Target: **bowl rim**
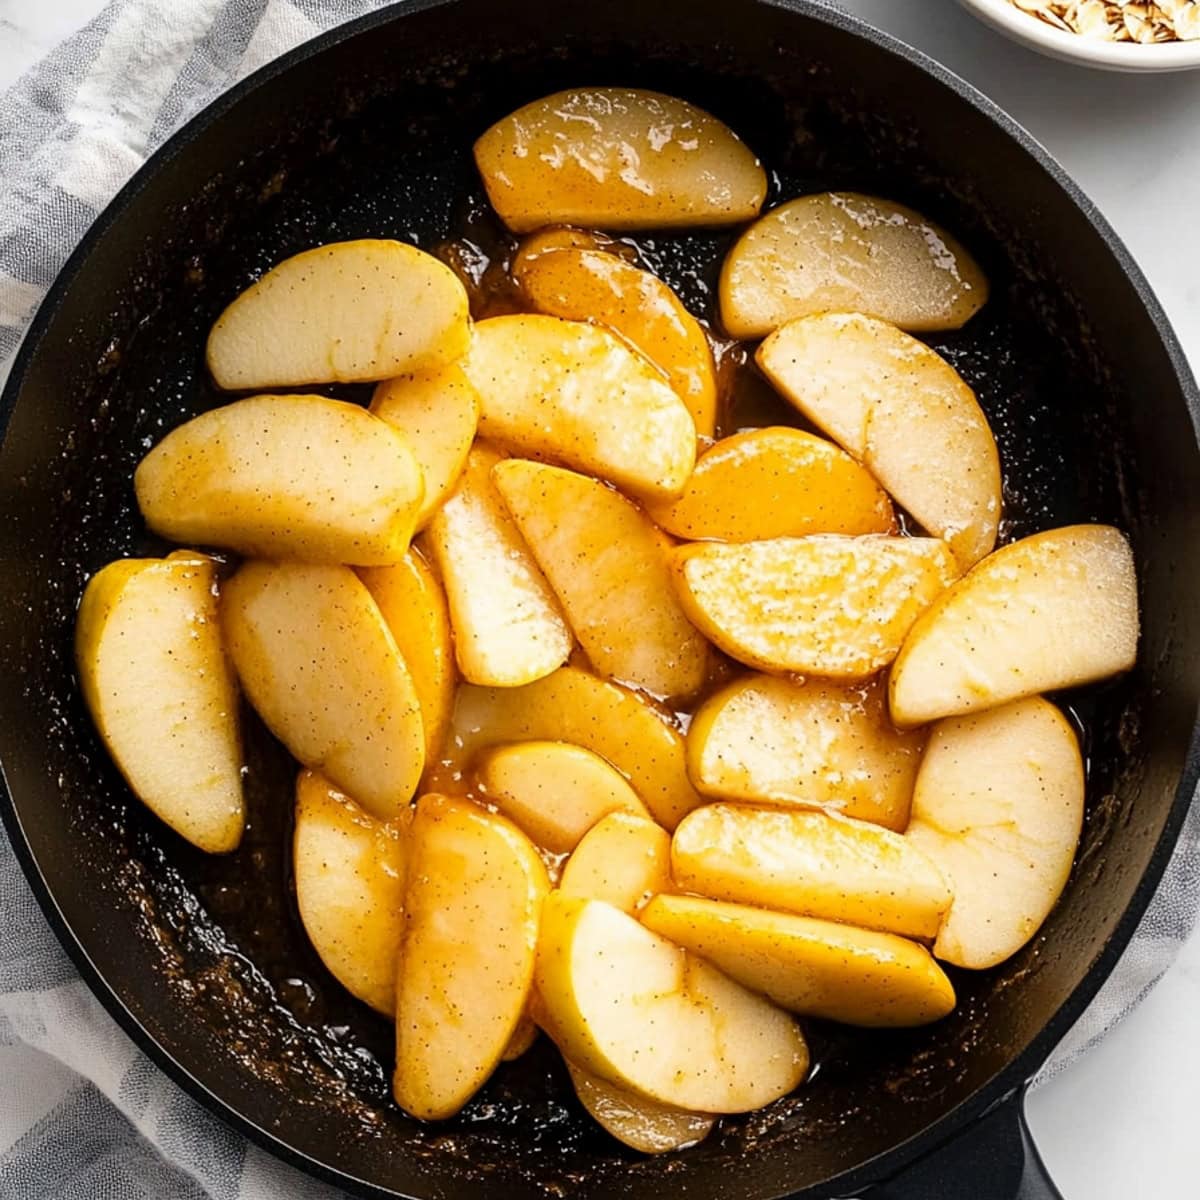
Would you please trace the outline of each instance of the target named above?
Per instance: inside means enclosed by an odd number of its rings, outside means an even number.
[[[1058,29],[1019,8],[1012,0],[958,0],[962,5],[999,30],[1018,40],[1055,57],[1084,64],[1131,71],[1167,71],[1200,67],[1200,40],[1146,44],[1135,42],[1110,42]]]
[[[1200,713],[1198,709],[1167,817],[1127,907],[1081,979],[1024,1050],[978,1090],[917,1135],[848,1170],[835,1181],[852,1192],[877,1185],[931,1152],[948,1144],[1001,1102],[1020,1096],[1051,1052],[1094,998],[1128,946],[1161,881],[1200,782]],[[31,364],[66,295],[97,245],[123,216],[132,200],[221,116],[271,80],[339,44],[411,14],[451,6],[459,0],[393,0],[379,8],[306,39],[225,90],[178,127],[111,198],[61,266],[27,328],[0,389],[0,447],[3,443]],[[93,960],[62,912],[27,838],[11,786],[0,761],[0,821],[24,877],[50,927],[92,995],[146,1056],[175,1084],[238,1135],[303,1173],[362,1197],[398,1196],[394,1191],[321,1161],[290,1144],[285,1133],[258,1124],[225,1095],[214,1092],[159,1042]],[[1170,320],[1124,241],[1058,159],[1004,108],[942,62],[863,17],[822,0],[747,0],[827,25],[861,39],[919,69],[998,126],[1062,190],[1103,241],[1149,316],[1175,375],[1196,436],[1200,441],[1200,386]],[[1010,7],[1007,0],[991,0],[998,7]],[[959,0],[976,8],[979,0]]]

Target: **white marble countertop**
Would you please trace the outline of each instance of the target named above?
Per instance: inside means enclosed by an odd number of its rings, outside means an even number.
[[[1030,129],[1068,169],[1103,210],[1141,264],[1173,322],[1193,364],[1200,368],[1200,71],[1171,76],[1116,76],[1052,62],[1003,40],[948,0],[842,0],[843,5],[932,55],[987,93]],[[1030,1100],[1030,1123],[1045,1160],[1067,1200],[1181,1200],[1200,1195],[1200,1140],[1195,1127],[1200,1108],[1200,937],[1194,936],[1167,977],[1132,1016],[1086,1057],[1035,1094]],[[35,5],[26,0],[0,0],[0,90],[101,9],[101,0],[57,0]]]

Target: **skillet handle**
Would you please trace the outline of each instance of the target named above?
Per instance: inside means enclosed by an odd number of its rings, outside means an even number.
[[[868,1200],[929,1200],[968,1197],[972,1200],[1063,1200],[1041,1160],[1027,1125],[1024,1112],[1024,1087],[1011,1093],[971,1126],[897,1175],[869,1190]]]

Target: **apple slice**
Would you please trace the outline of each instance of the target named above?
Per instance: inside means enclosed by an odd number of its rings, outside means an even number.
[[[1009,958],[1033,937],[1058,899],[1068,879],[1082,827],[1085,789],[1084,771],[1077,736],[1059,709],[1037,697],[1019,700],[987,712],[944,720],[934,728],[916,785],[912,822],[905,836],[937,865],[953,889],[954,901],[933,948],[938,957],[959,966],[984,970]]]
[[[665,281],[611,253],[585,248],[565,248],[554,252],[520,256],[515,260],[514,274],[535,311],[574,321],[595,321],[621,335],[661,370],[690,413],[699,436],[713,437],[717,402],[715,367],[707,335]]]
[[[305,931],[327,969],[353,995],[390,1018],[394,1015],[398,955],[404,925],[403,910],[409,809],[404,809],[392,822],[378,822],[318,774],[302,770],[297,781],[293,856],[296,899]]]
[[[271,730],[303,765],[321,772],[375,816],[385,821],[396,816],[412,797],[424,766],[424,737],[418,698],[408,669],[385,622],[366,587],[349,567],[252,562],[244,564],[225,586],[220,607],[226,644],[248,699]]]
[[[218,618],[216,564],[205,555],[178,551],[163,559],[126,559],[110,563],[89,580],[79,608],[75,638],[76,664],[84,697],[102,741],[135,795],[172,829],[200,849],[215,853],[233,850],[241,840],[245,819],[236,684],[222,647]]]
[[[1043,532],[1003,547],[978,565],[928,609],[913,626],[896,661],[889,684],[892,718],[904,726],[1000,705],[1028,695],[1082,685],[1128,670],[1136,660],[1139,625],[1136,573],[1129,543],[1117,529],[1101,525],[1078,525]]]
[[[608,480],[640,497],[669,498],[681,492],[694,465],[697,431],[687,408],[655,367],[615,335],[599,327],[543,315],[507,315],[480,321],[463,369],[481,397],[480,433],[523,455],[549,459]]]
[[[464,801],[429,795],[420,798],[412,826],[408,885],[405,895],[407,925],[401,952],[404,965],[397,983],[395,1099],[406,1111],[423,1120],[445,1119],[461,1109],[493,1072],[523,1018],[530,990],[542,903],[550,887],[545,868],[529,840],[508,821]]]
[[[485,798],[521,828],[534,842],[555,855],[573,851],[588,830],[609,813],[624,812],[649,818],[649,813],[623,775],[597,755],[581,747],[555,741],[533,741],[504,746],[486,753],[478,764],[478,778]]]
[[[766,194],[767,180],[759,161],[725,124],[688,102],[649,90],[592,86],[566,90],[527,104],[489,128],[474,145],[475,160],[491,202],[504,223],[518,233],[549,224],[572,224],[613,229],[654,229],[735,224],[757,216]]]
[[[627,689],[574,667],[565,667],[523,688],[486,688],[459,686],[451,729],[444,745],[444,756],[436,773],[440,786],[461,786],[462,777],[478,753],[490,746],[513,741],[552,740],[577,744],[603,757],[626,778],[660,824],[673,829],[683,815],[702,802],[686,777],[683,737],[664,714]]]
[[[803,538],[783,538],[738,544],[700,543],[678,547],[672,555],[680,599],[693,624],[727,654],[753,667],[846,679],[865,678],[893,660],[913,623],[959,574],[952,553],[937,539],[820,535]]]
[[[934,938],[953,897],[944,879],[929,858],[903,836],[875,825],[817,812],[758,809],[716,803],[693,812],[679,824],[672,841],[672,875],[678,888],[716,899],[809,916],[916,938]]]
[[[424,499],[416,518],[416,528],[422,529],[453,490],[464,468],[477,428],[479,416],[479,397],[457,363],[441,368],[391,379],[379,384],[374,393],[370,411],[399,430],[407,441],[420,468],[424,483]]]
[[[728,436],[702,454],[680,497],[669,504],[647,504],[648,514],[666,531],[686,539],[740,542],[817,533],[862,534],[894,532],[895,524],[891,503],[869,472],[850,456],[822,438],[788,427],[766,427]]]
[[[566,1058],[591,1073],[662,1104],[703,1112],[720,1113],[751,1111],[787,1094],[806,1077],[809,1058],[803,1036],[790,1017],[703,962],[641,926],[634,918],[601,901],[581,899],[554,892],[544,905],[535,976],[540,1003],[539,1018]]]
[[[998,455],[990,427],[972,392],[953,367],[923,343],[886,322],[855,313],[824,313],[794,320],[774,332],[759,348],[756,358],[764,373],[796,408],[855,455],[929,534],[946,539],[965,569],[991,551],[995,542],[1001,508],[1001,481]]]
[[[538,679],[565,663],[573,641],[552,591],[525,544],[494,487],[490,472],[501,456],[491,447],[478,442],[469,455],[466,468],[454,493],[430,522],[425,541],[439,568],[447,596],[458,664],[464,678],[474,683],[513,687]]]
[[[392,427],[355,405],[314,396],[262,396],[247,398],[202,414],[172,431],[141,461],[133,477],[138,503],[149,528],[167,539],[225,547],[246,555],[315,562],[378,565],[398,561],[406,552],[422,502],[423,484],[419,466],[403,437]]]
[[[652,821],[628,812],[616,811],[603,818],[580,841],[564,867],[559,886],[564,895],[604,901],[632,915],[658,893],[671,890],[670,861],[671,838],[667,831]]]
[[[535,1022],[527,1015],[522,1015],[501,1056],[501,1061],[506,1062],[514,1061],[524,1055],[532,1046],[540,1032]]]
[[[446,264],[415,247],[394,241],[366,239],[322,245],[284,260],[238,296],[220,315],[207,340],[206,359],[216,384],[223,389],[255,389],[339,382],[372,381],[448,364],[465,353],[469,340],[467,292]]]
[[[411,676],[419,707],[425,737],[426,761],[434,761],[449,723],[457,677],[447,603],[442,587],[424,558],[414,547],[395,566],[359,569],[358,574],[375,601],[393,637]]]
[[[916,332],[959,328],[987,302],[988,284],[978,265],[951,234],[911,209],[886,199],[850,192],[829,192],[803,196],[774,208],[744,232],[724,259],[719,286],[721,321],[731,336],[746,339],[760,338],[792,319],[818,312],[843,310],[869,314]]]
[[[642,1153],[655,1154],[686,1148],[702,1141],[716,1124],[713,1116],[660,1104],[619,1087],[568,1062],[567,1067],[577,1096],[585,1109],[606,1131],[626,1145]]]
[[[885,687],[879,679],[848,685],[813,678],[801,682],[754,674],[730,684],[713,695],[694,715],[686,737],[689,775],[700,792],[720,798],[830,809],[901,832],[907,824],[913,788],[925,740],[924,732],[898,732],[888,717]]]
[[[661,895],[654,898],[640,916],[648,928],[707,961],[744,986],[797,1013],[866,1027],[908,1027],[930,1023],[948,1015],[956,1003],[952,985],[925,948],[901,937],[837,923],[690,896]]]
[[[512,458],[493,467],[493,479],[509,511],[554,590],[577,638],[598,672],[661,697],[687,698],[704,684],[709,663],[707,643],[685,615],[673,588],[667,558],[671,543],[635,505],[604,483],[564,469]]]

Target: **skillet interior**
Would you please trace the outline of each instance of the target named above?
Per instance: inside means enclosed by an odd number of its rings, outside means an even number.
[[[0,756],[30,856],[84,955],[161,1050],[248,1122],[322,1166],[414,1196],[659,1196],[666,1187],[699,1196],[769,1197],[824,1183],[913,1138],[1005,1071],[1015,1083],[1021,1057],[1081,984],[1129,905],[1171,812],[1196,709],[1200,623],[1182,575],[1200,535],[1200,465],[1181,381],[1151,317],[1113,254],[1051,176],[1001,130],[936,79],[840,27],[840,18],[801,17],[769,5],[673,1],[577,6],[533,0],[498,17],[488,0],[468,0],[368,27],[222,107],[209,126],[177,142],[105,225],[34,341],[0,460],[0,549],[8,601],[0,613]],[[391,1030],[332,983],[303,937],[289,892],[290,759],[260,728],[249,737],[251,823],[243,849],[223,860],[198,855],[134,803],[94,737],[77,693],[70,655],[74,609],[86,577],[113,556],[161,550],[141,529],[129,485],[136,460],[172,426],[219,401],[202,368],[202,337],[219,309],[268,265],[319,240],[392,235],[429,247],[453,232],[488,233],[468,150],[475,135],[508,109],[557,87],[588,82],[630,83],[682,94],[727,119],[777,173],[776,194],[836,186],[876,190],[929,211],[975,248],[992,280],[995,298],[969,329],[934,341],[978,391],[999,439],[1008,488],[1006,538],[1074,520],[1114,520],[1132,533],[1142,570],[1145,642],[1135,675],[1072,700],[1086,732],[1090,766],[1087,832],[1069,890],[1039,939],[998,972],[956,978],[961,1007],[940,1026],[907,1034],[844,1035],[817,1029],[818,1077],[799,1095],[752,1117],[730,1120],[702,1147],[664,1160],[641,1160],[595,1131],[574,1105],[556,1054],[544,1043],[499,1075],[458,1120],[432,1127],[406,1121],[387,1101]],[[643,238],[645,255],[705,315],[722,236]]]

